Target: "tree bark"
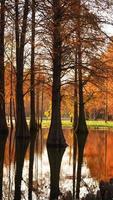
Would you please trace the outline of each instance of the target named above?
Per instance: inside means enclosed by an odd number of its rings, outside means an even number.
[[[40,120],[40,115],[39,117],[40,113],[39,111],[40,103],[40,99],[39,101],[40,93],[40,84],[38,80],[37,78],[36,92],[36,118],[38,129],[40,125],[39,126]]]
[[[4,75],[4,37],[5,21],[5,0],[2,0],[0,4],[1,4],[0,22],[0,134],[3,133],[7,133],[8,131],[7,122],[6,124],[5,108],[5,90]]]
[[[76,129],[78,121],[78,109],[77,94],[77,51],[76,49],[75,56],[75,73],[74,88],[74,113],[73,128],[73,199],[75,199],[75,185],[76,169],[76,165],[77,149],[77,140]]]
[[[17,79],[16,88],[16,136],[19,137],[28,137],[29,135],[28,128],[26,120],[24,104],[23,95],[23,76],[24,62],[23,64],[24,58],[24,52],[25,40],[27,24],[28,6],[28,0],[25,1],[24,8],[23,21],[21,35],[20,37],[19,32],[19,10],[18,5],[19,1],[17,0],[15,0],[15,11],[16,15],[15,20],[15,26],[16,44],[16,61],[17,71],[16,75]]]
[[[13,32],[12,34],[12,38],[11,43],[12,41],[11,52],[11,61],[10,74],[10,121],[11,131],[13,128]]]
[[[53,0],[52,4],[53,14],[53,53],[53,75],[52,94],[52,110],[51,123],[48,136],[47,145],[66,146],[66,143],[63,134],[61,122],[61,96],[60,92],[61,84],[61,62],[62,46],[61,27],[61,21],[62,17],[60,4],[60,0]]]
[[[36,124],[35,113],[35,70],[34,61],[35,45],[35,0],[32,0],[32,32],[31,47],[31,97],[30,108],[31,112],[30,121],[30,129],[32,130],[36,130],[37,126]]]
[[[86,141],[88,133],[88,129],[86,124],[84,108],[84,104],[83,87],[83,77],[82,60],[82,54],[81,37],[81,27],[82,29],[81,20],[81,0],[78,0],[77,3],[77,12],[78,10],[77,16],[78,14],[77,21],[77,32],[76,30],[77,38],[77,61],[78,77],[79,87],[78,85],[79,106],[79,113],[78,122],[76,130],[77,135],[78,151],[78,159],[77,176],[76,194],[76,198],[79,199],[80,188],[81,174],[81,169],[83,160],[83,156],[84,148]]]
[[[83,88],[82,73],[82,57],[81,50],[81,46],[79,46],[78,49],[78,71],[79,87],[79,114],[77,128],[76,132],[77,132],[79,138],[79,134],[80,134],[84,135],[83,134],[87,135],[88,133],[88,131],[86,123],[84,108],[84,101],[83,92]]]

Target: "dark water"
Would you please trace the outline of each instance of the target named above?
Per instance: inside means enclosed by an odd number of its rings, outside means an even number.
[[[80,194],[83,196],[90,190],[98,190],[98,181],[102,179],[103,180],[107,180],[113,177],[113,131],[109,130],[92,130],[89,134],[85,148],[84,155],[84,161],[82,169],[82,175],[81,190]],[[15,193],[15,183],[19,186],[19,179],[22,179],[21,186],[21,199],[28,199],[28,191],[29,183],[28,179],[29,175],[29,145],[21,142],[15,146],[15,139],[13,133],[10,141],[10,137],[9,135],[5,148],[5,152],[3,174],[3,199],[7,200],[10,199],[14,199]],[[42,200],[49,199],[50,187],[50,169],[47,152],[46,146],[46,142],[48,130],[43,128],[43,131],[39,133],[35,141],[34,156],[33,179],[33,187],[32,198],[33,200],[37,199]],[[68,190],[72,190],[73,180],[72,182],[73,172],[73,147],[72,149],[73,141],[73,137],[72,130],[68,129],[64,129],[64,133],[68,146],[66,149],[62,159],[60,177],[60,188],[63,193]],[[3,152],[2,148],[0,148],[1,152],[0,153],[2,156]],[[19,191],[19,187],[17,187],[17,191],[17,195]],[[16,179],[14,178],[16,173]]]

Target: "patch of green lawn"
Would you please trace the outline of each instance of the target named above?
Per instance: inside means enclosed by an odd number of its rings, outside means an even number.
[[[113,121],[107,121],[107,122],[100,120],[99,121],[93,120],[87,120],[87,125],[90,127],[113,127]]]
[[[103,127],[108,128],[106,127],[111,128],[109,127],[113,128],[113,121],[110,121],[106,122],[102,120],[97,121],[99,120],[87,120],[86,122],[89,128],[91,127],[92,128],[99,128]],[[71,128],[73,123],[69,120],[62,120],[62,126],[64,127],[68,127],[66,128],[70,127]],[[50,124],[50,120],[43,120],[42,123],[42,127],[44,127],[49,128]]]
[[[71,122],[68,120],[62,120],[62,126],[65,127],[72,127],[72,122]],[[42,127],[47,127],[47,129],[50,125],[50,120],[43,120],[42,123]]]

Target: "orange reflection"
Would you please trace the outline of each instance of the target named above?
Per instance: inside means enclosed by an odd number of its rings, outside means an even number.
[[[112,157],[113,153],[113,131],[111,130],[90,130],[90,132],[88,136],[87,141],[84,152],[84,156],[87,166],[90,171],[90,173],[91,177],[97,180],[102,180],[100,179],[107,180],[113,177],[113,161]],[[38,155],[39,160],[43,158],[41,157],[44,156],[46,148],[45,147],[48,131],[48,129],[43,129],[42,133],[38,133],[37,140],[35,146],[35,154],[36,156],[35,159]],[[10,145],[9,138],[10,137],[8,137],[5,150],[5,157],[4,162],[5,166],[9,166],[9,164],[14,162],[15,154],[15,140],[14,133],[12,133],[12,138],[11,143]],[[66,141],[69,146],[64,156],[64,160],[68,160],[67,164],[72,165],[72,161],[73,157],[72,153],[73,153],[72,149],[73,141],[73,133],[71,129],[64,129],[64,135],[66,139]],[[26,160],[29,160],[29,150],[28,148],[26,155]],[[48,164],[48,159],[44,157],[46,164]],[[9,148],[10,146],[10,150],[9,152]],[[63,166],[62,164],[62,168],[63,170]]]
[[[90,169],[91,176],[96,179],[99,180],[107,180],[113,177],[113,161],[112,157],[113,153],[113,132],[111,131],[101,130],[97,130],[95,131],[91,131],[88,137],[84,155],[87,161],[88,168]]]

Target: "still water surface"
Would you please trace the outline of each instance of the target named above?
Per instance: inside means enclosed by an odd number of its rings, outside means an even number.
[[[88,190],[98,190],[98,184],[99,180],[107,180],[113,177],[113,131],[109,130],[90,130],[85,148],[84,155],[84,161],[82,169],[81,195],[82,196],[88,192]],[[38,199],[42,200],[44,199],[48,199],[50,190],[50,169],[49,164],[46,147],[46,142],[48,130],[44,128],[37,137],[35,144],[34,162],[33,177],[33,200]],[[3,176],[3,193],[4,199],[13,199],[14,192],[15,188],[15,171],[16,167],[15,162],[15,140],[12,135],[11,144],[9,138],[7,140],[5,151],[4,165]],[[68,145],[63,156],[61,167],[60,180],[60,186],[62,193],[68,190],[72,190],[73,180],[72,182],[73,172],[73,134],[71,129],[64,129],[64,135],[66,139]],[[25,157],[23,171],[21,192],[22,190],[22,199],[28,199],[28,185],[29,163],[29,146],[28,148]],[[21,150],[20,153],[21,155]],[[2,151],[1,154],[2,156]]]

